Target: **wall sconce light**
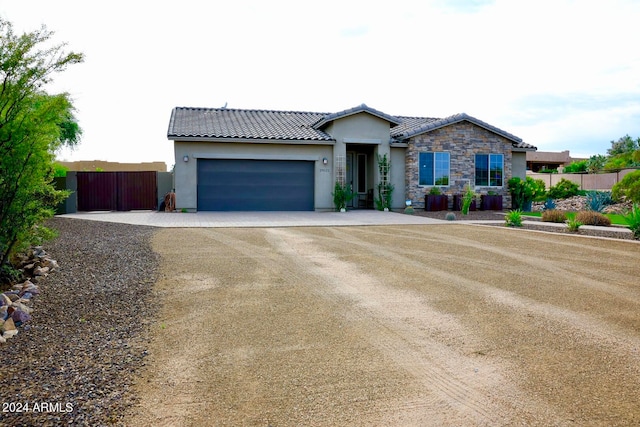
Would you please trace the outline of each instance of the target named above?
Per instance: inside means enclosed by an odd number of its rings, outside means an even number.
[[[186,162],[190,161],[189,160],[189,156],[188,155],[184,155],[183,157],[183,161]]]
[[[325,156],[322,160],[323,165],[327,165],[328,164],[328,160]]]

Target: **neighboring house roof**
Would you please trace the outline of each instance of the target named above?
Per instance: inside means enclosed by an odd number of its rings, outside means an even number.
[[[566,150],[561,152],[546,152],[542,151],[534,152],[527,153],[526,158],[527,161],[538,162],[554,163],[567,164],[571,163],[572,159],[569,150]]]
[[[529,150],[536,150],[534,146],[525,143],[519,138],[496,127],[463,113],[454,115],[443,119],[422,117],[392,116],[362,104],[356,107],[335,113],[324,113],[264,110],[250,110],[219,108],[203,108],[175,107],[172,113],[167,135],[170,140],[185,139],[254,139],[277,140],[334,141],[333,137],[322,130],[330,122],[359,113],[368,113],[387,121],[391,124],[390,138],[400,141],[409,139],[414,136],[462,121],[468,121],[512,141],[513,147]]]

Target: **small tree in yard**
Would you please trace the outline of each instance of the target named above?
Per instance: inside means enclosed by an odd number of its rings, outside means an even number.
[[[41,226],[42,222],[53,215],[55,206],[66,197],[66,192],[56,191],[52,183],[55,151],[63,145],[75,145],[82,133],[73,115],[73,107],[68,94],[51,95],[45,92],[44,86],[51,81],[53,73],[64,71],[68,65],[81,62],[83,58],[81,54],[63,52],[64,44],[51,47],[48,42],[52,34],[44,27],[34,32],[16,35],[11,23],[0,18],[0,280],[4,277],[12,254],[40,241],[51,234],[46,228]]]

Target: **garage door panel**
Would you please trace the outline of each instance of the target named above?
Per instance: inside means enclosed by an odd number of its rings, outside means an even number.
[[[293,210],[297,211],[314,209],[314,163],[307,161],[241,160],[231,159],[203,159],[198,161],[198,210],[229,211],[258,211]]]

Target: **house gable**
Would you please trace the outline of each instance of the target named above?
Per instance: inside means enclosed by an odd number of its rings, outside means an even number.
[[[417,133],[410,138],[406,154],[406,167],[407,197],[414,201],[414,205],[419,208],[424,207],[424,198],[430,187],[419,185],[419,156],[421,152],[447,152],[450,156],[450,168],[449,185],[442,188],[443,192],[451,195],[463,193],[466,185],[471,184],[476,192],[485,193],[489,190],[502,194],[506,205],[510,203],[506,182],[512,175],[513,140],[477,124],[469,120],[459,120],[443,126],[439,126],[424,132]],[[475,154],[503,154],[503,186],[499,188],[484,188],[475,186]]]
[[[392,127],[402,124],[402,120],[398,117],[392,116],[363,104],[359,106],[339,112],[326,115],[316,122],[313,126],[316,129],[322,129],[324,128],[333,122],[354,115],[359,115],[363,113],[373,116],[388,122],[391,128]]]
[[[501,129],[468,115],[464,112],[441,119],[435,119],[425,123],[418,125],[411,129],[404,131],[401,135],[397,135],[399,138],[407,140],[422,134],[426,133],[462,122],[468,122],[495,134],[510,142],[513,147],[521,149],[534,151],[537,147],[524,143],[522,139]]]

